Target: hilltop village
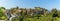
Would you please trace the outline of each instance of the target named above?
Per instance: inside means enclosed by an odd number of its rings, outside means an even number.
[[[34,9],[28,8],[30,9],[25,8],[21,8],[17,7],[16,8],[12,8],[8,10],[6,8],[5,10],[6,12],[4,13],[16,14],[21,14],[19,15],[25,14],[26,15],[30,14],[31,15],[38,14],[45,15],[45,13],[48,13],[48,10],[44,8],[36,7]]]

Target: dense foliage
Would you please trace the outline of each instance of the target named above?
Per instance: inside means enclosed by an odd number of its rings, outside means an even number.
[[[4,7],[0,7],[0,20],[3,20],[7,18],[3,11],[4,11],[5,8]]]

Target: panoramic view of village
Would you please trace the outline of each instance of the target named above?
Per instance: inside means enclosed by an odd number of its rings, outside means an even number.
[[[0,21],[60,21],[60,0],[0,0]]]
[[[34,7],[34,9],[30,8],[29,9],[25,8],[19,8],[18,6],[10,9],[3,8],[5,7],[0,7],[0,20],[9,21],[60,21],[60,10],[58,10],[55,8],[54,8],[50,11],[47,10],[47,9],[39,7]]]

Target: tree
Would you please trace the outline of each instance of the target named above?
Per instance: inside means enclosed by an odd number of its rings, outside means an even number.
[[[5,9],[4,7],[0,7],[0,8]]]
[[[5,14],[6,11],[4,7],[0,7],[0,19],[1,19],[7,18]],[[3,18],[3,17],[4,17],[5,18]]]
[[[19,8],[17,5],[16,9],[20,9]]]
[[[54,9],[52,9],[53,17],[58,17],[58,13],[56,8]]]

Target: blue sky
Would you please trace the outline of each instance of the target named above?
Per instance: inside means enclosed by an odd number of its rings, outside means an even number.
[[[34,8],[35,6],[39,6],[43,8],[45,8],[49,10],[52,10],[50,9],[55,8],[60,9],[60,0],[0,0],[0,6],[4,6],[4,7],[9,9],[10,8],[18,6],[21,8]]]

